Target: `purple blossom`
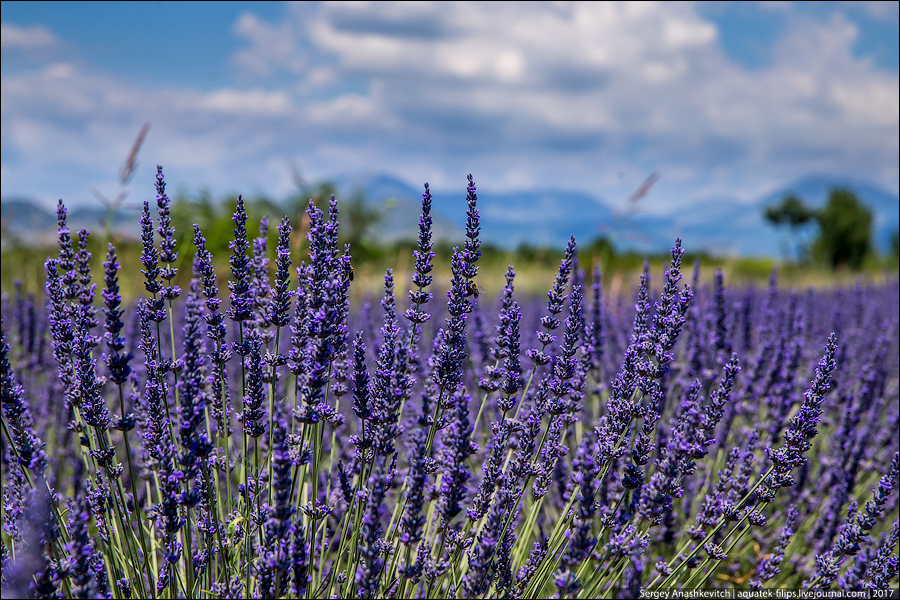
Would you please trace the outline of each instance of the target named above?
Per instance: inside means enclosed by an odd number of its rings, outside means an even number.
[[[165,183],[161,166],[157,166],[156,185],[157,194],[156,199],[159,218],[157,232],[160,237],[160,247],[159,260],[167,265],[159,270],[159,277],[166,282],[166,286],[160,291],[162,297],[170,301],[180,296],[180,289],[172,284],[172,280],[177,274],[177,268],[171,267],[172,264],[177,262],[178,254],[175,249],[176,243],[174,238],[175,230],[171,223],[170,201],[165,191]]]
[[[290,248],[291,226],[288,217],[283,217],[278,226],[279,236],[276,251],[276,270],[274,290],[268,309],[268,320],[277,327],[283,327],[289,324],[290,317],[289,315],[290,303],[294,293],[289,290],[290,282],[290,266],[292,262]]]
[[[233,241],[228,244],[232,251],[229,261],[233,280],[228,283],[230,292],[231,308],[228,315],[233,321],[241,323],[252,318],[254,302],[250,292],[250,276],[247,234],[246,226],[247,216],[242,197],[238,195],[236,209],[233,216],[235,224]]]
[[[379,312],[370,297],[350,293],[368,281],[368,268],[360,268],[355,287],[349,247],[339,248],[338,201],[307,208],[309,253],[292,290],[291,225],[280,220],[270,285],[267,219],[251,244],[245,228],[250,205],[239,200],[231,249],[230,312],[222,310],[213,257],[198,226],[194,226],[193,278],[183,298],[172,294],[183,261],[161,170],[157,171],[157,225],[144,205],[140,251],[144,285],[133,305],[122,267],[133,263],[126,245],[107,249],[100,305],[96,303],[88,231],[70,234],[64,204],[57,206],[58,253],[46,262],[46,295],[30,295],[28,278],[0,297],[4,540],[0,550],[5,595],[127,598],[208,593],[223,597],[513,597],[635,595],[639,590],[750,585],[860,590],[896,585],[897,450],[897,282],[781,294],[773,277],[768,293],[725,288],[721,272],[701,286],[698,266],[691,285],[682,285],[682,243],[677,239],[659,291],[651,285],[649,263],[633,291],[604,296],[599,270],[579,261],[571,238],[543,310],[508,267],[499,299],[474,286],[481,246],[475,185],[468,178],[466,238],[452,254],[447,307],[426,308],[435,275],[431,191],[425,187],[410,295],[395,296],[393,271],[387,271]],[[816,375],[810,352],[833,330]],[[97,353],[97,307],[104,309],[104,355]],[[531,375],[522,373],[522,352],[533,360]],[[244,435],[231,438],[235,409]],[[538,331],[537,339],[521,340],[521,328]],[[128,446],[131,429],[139,435],[140,449]],[[121,419],[110,416],[110,401],[123,411]],[[290,324],[291,342],[279,338]],[[227,314],[239,325],[226,329]]]
[[[409,299],[415,306],[406,311],[405,317],[415,324],[422,324],[430,318],[429,314],[420,309],[431,299],[432,294],[425,289],[433,282],[432,271],[432,259],[436,256],[432,249],[432,231],[431,202],[432,198],[428,183],[425,183],[425,192],[422,196],[422,212],[419,224],[419,231],[417,247],[413,252],[415,259],[415,270],[413,276],[413,283],[418,289],[409,291]]]
[[[804,455],[811,447],[810,441],[818,432],[818,426],[822,412],[821,406],[830,387],[832,374],[835,368],[834,358],[837,346],[836,336],[832,334],[829,338],[824,355],[816,370],[815,380],[807,391],[799,411],[790,421],[790,428],[784,434],[785,444],[777,449],[767,448],[767,455],[774,465],[776,474],[775,485],[790,485],[789,476],[792,469],[805,463],[807,459]]]
[[[4,422],[9,428],[9,432],[12,436],[12,448],[19,465],[41,476],[47,463],[47,458],[43,450],[44,446],[39,437],[35,435],[32,428],[33,422],[30,409],[24,395],[22,386],[17,382],[8,358],[9,348],[4,332],[0,336],[0,386],[0,405]]]
[[[257,341],[250,341],[249,368],[247,380],[247,393],[243,399],[244,408],[243,421],[245,434],[254,439],[259,438],[265,431],[264,413],[263,406],[265,399],[265,391],[263,381],[263,366],[261,354],[261,343]]]
[[[103,297],[106,316],[104,336],[111,353],[103,356],[110,373],[110,379],[119,386],[127,381],[131,371],[130,361],[133,357],[132,353],[122,351],[126,348],[127,339],[121,334],[125,324],[122,321],[123,311],[121,305],[122,299],[119,291],[118,278],[117,274],[120,267],[114,246],[109,243],[106,261],[103,263],[105,271]]]
[[[154,235],[153,224],[149,209],[149,203],[145,201],[143,205],[143,211],[141,219],[141,232],[142,245],[141,262],[144,267],[142,271],[145,277],[145,290],[153,296],[148,301],[146,309],[151,320],[158,323],[162,322],[167,317],[164,309],[165,299],[160,293],[163,287],[158,280],[162,273],[159,264],[159,256],[154,243]]]

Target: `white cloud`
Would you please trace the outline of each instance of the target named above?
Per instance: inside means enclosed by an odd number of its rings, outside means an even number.
[[[4,50],[31,50],[51,48],[57,46],[59,42],[55,35],[45,28],[40,26],[26,27],[22,27],[9,23],[0,23],[0,46]]]
[[[244,13],[238,19],[233,28],[233,34],[250,42],[250,47],[239,51],[232,57],[232,63],[256,76],[265,77],[270,75],[278,69],[284,69],[291,73],[299,73],[305,66],[305,60],[297,44],[297,33],[291,23],[285,22],[278,25],[271,25],[260,20],[251,13]]]
[[[472,160],[509,174],[536,166],[548,178],[586,185],[591,167],[563,155],[580,152],[594,160],[611,160],[618,151],[633,152],[632,160],[675,174],[695,187],[721,177],[722,182],[749,179],[748,194],[760,186],[819,170],[876,179],[879,184],[896,190],[897,167],[883,167],[898,162],[898,77],[853,56],[852,46],[860,31],[840,15],[823,22],[796,19],[776,50],[772,66],[751,72],[728,60],[718,46],[719,31],[686,4],[652,3],[556,3],[552,4],[422,3],[408,16],[393,3],[371,3],[327,3],[309,26],[315,45],[335,55],[343,72],[377,83],[392,93],[370,93],[372,107],[382,119],[395,119],[405,124],[404,135],[413,140],[417,132],[447,140],[442,151],[466,151]],[[510,154],[520,161],[509,165]]]
[[[851,2],[842,2],[839,4],[848,5],[861,6],[870,17],[881,20],[896,20],[898,15],[898,3],[893,0],[878,0],[864,1],[854,0]]]
[[[143,164],[131,187],[151,192],[153,166],[160,163],[177,176],[177,181],[195,190],[206,184],[216,192],[262,189],[277,195],[291,191],[286,160],[302,147],[302,129],[289,93],[282,91],[223,89],[207,92],[173,89],[142,90],[121,83],[107,76],[86,74],[68,66],[54,65],[39,71],[2,77],[2,138],[4,162],[3,195],[27,192],[49,201],[61,196],[72,202],[85,201],[90,186],[113,180],[142,124],[148,121],[152,127],[138,159]],[[277,178],[270,167],[273,160],[282,162],[284,174]]]
[[[260,90],[242,91],[227,89],[215,91],[203,96],[200,101],[199,108],[218,112],[242,115],[283,115],[288,113],[292,107],[291,99],[285,91],[265,92]]]
[[[483,186],[573,186],[613,199],[624,198],[653,170],[663,175],[646,202],[673,209],[686,201],[725,193],[748,198],[811,172],[853,176],[897,191],[899,76],[876,69],[869,60],[855,58],[851,49],[861,32],[852,22],[838,15],[825,20],[792,18],[767,67],[748,70],[728,60],[720,48],[720,32],[688,3],[415,3],[361,2],[295,6],[281,22],[268,23],[247,12],[236,21],[232,32],[245,44],[231,59],[251,79],[252,87],[225,87],[207,92],[183,89],[142,89],[62,64],[2,77],[3,194],[38,180],[45,196],[72,185],[74,164],[95,181],[116,171],[145,120],[153,125],[142,155],[145,163],[170,165],[188,186],[211,185],[214,190],[261,189],[277,195],[292,190],[286,161],[296,158],[310,177],[355,170],[384,171],[436,185],[456,184],[473,171]],[[297,79],[294,85],[271,84],[286,73]]]

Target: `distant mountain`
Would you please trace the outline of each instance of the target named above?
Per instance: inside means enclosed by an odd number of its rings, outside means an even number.
[[[900,198],[871,185],[844,179],[810,176],[749,203],[726,197],[707,199],[694,204],[689,210],[677,210],[670,214],[637,213],[618,217],[603,199],[581,191],[549,190],[504,192],[480,189],[478,195],[483,240],[509,249],[524,243],[563,247],[571,234],[584,244],[602,234],[612,239],[617,248],[651,252],[667,251],[676,237],[682,237],[687,248],[723,255],[765,256],[779,257],[792,250],[792,238],[786,230],[774,228],[763,219],[764,208],[778,203],[787,193],[795,193],[814,208],[824,206],[829,191],[836,186],[853,189],[874,214],[875,246],[882,252],[888,249],[891,232],[897,230]],[[334,180],[342,196],[358,188],[366,192],[367,201],[376,206],[394,206],[377,230],[386,239],[415,236],[422,190],[413,188],[401,180],[386,175],[340,176]],[[434,215],[444,223],[445,239],[461,242],[466,208],[464,181],[457,191],[432,187]],[[815,237],[815,225],[810,225],[805,233],[808,241]],[[436,220],[435,232],[443,230]]]
[[[899,228],[900,197],[865,183],[812,175],[749,203],[726,197],[712,198],[695,203],[687,210],[676,210],[670,213],[617,215],[603,199],[585,192],[554,189],[519,191],[477,190],[482,240],[510,250],[524,243],[562,248],[572,234],[583,245],[601,235],[609,237],[618,249],[633,249],[644,252],[665,252],[679,235],[689,251],[705,250],[718,255],[766,256],[779,257],[793,250],[787,230],[773,228],[763,218],[764,209],[779,202],[787,193],[795,193],[814,208],[823,206],[832,187],[851,188],[874,213],[875,246],[882,252],[888,250],[891,233]],[[330,179],[337,187],[339,199],[349,199],[356,190],[364,191],[366,202],[380,211],[383,218],[373,227],[372,234],[382,241],[413,240],[417,235],[423,189],[385,174],[345,174]],[[51,241],[55,231],[55,215],[28,198],[16,197],[2,200],[3,237],[13,234],[24,242]],[[466,190],[464,180],[454,188],[432,187],[435,240],[459,244],[464,241]],[[86,227],[96,232],[105,217],[101,207],[76,207],[70,213],[70,228]],[[136,211],[122,211],[117,215],[114,226],[117,231],[137,237],[139,233],[139,219]],[[810,225],[803,234],[809,242],[816,236],[815,225]]]
[[[5,229],[8,223],[10,227],[15,227],[10,231],[17,231],[28,230],[40,231],[55,228],[56,220],[55,215],[42,207],[33,199],[26,197],[10,197],[3,200],[0,204],[0,217]]]
[[[682,237],[689,248],[707,250],[715,254],[780,257],[787,254],[793,257],[793,239],[787,227],[775,228],[764,219],[765,208],[780,203],[789,192],[795,194],[811,207],[820,208],[824,206],[831,188],[841,187],[853,190],[864,204],[872,210],[874,219],[873,228],[874,246],[881,252],[888,252],[891,233],[897,230],[900,225],[900,198],[871,185],[850,180],[825,177],[806,177],[749,203],[740,202],[733,198],[717,198],[700,202],[687,211],[679,211],[667,218],[639,215],[636,220],[649,239],[672,239],[677,235]],[[808,242],[817,236],[817,226],[811,223],[798,232],[800,238]]]
[[[57,224],[55,211],[51,211],[32,198],[19,196],[3,199],[0,206],[3,234],[26,244],[45,244],[55,242]],[[72,232],[84,228],[97,233],[103,229],[106,216],[105,210],[99,207],[77,206],[69,209],[67,221],[69,228]],[[112,227],[117,233],[135,237],[140,236],[139,212],[134,209],[119,209],[113,219]]]
[[[478,189],[478,208],[481,219],[481,240],[506,248],[514,248],[524,243],[558,247],[564,246],[572,234],[581,241],[591,240],[602,233],[604,224],[612,220],[612,212],[603,201],[583,192],[575,191],[553,190],[514,192],[498,192]],[[340,195],[347,198],[356,190],[365,191],[367,203],[385,209],[385,219],[376,229],[385,239],[412,238],[416,237],[424,187],[415,189],[398,179],[385,175],[341,175],[333,179]],[[454,190],[431,186],[435,238],[462,244],[467,209],[465,180]]]
[[[480,213],[482,218],[482,234],[485,239],[503,247],[513,247],[523,244],[562,247],[573,234],[580,243],[585,243],[603,234],[607,225],[613,221],[613,213],[603,201],[583,192],[550,189],[542,191],[493,193],[489,191],[479,194]]]
[[[381,218],[372,229],[372,234],[378,239],[385,241],[412,240],[417,239],[424,187],[416,190],[401,180],[382,174],[343,174],[330,180],[336,186],[338,199],[348,199],[358,191],[363,191],[366,203],[380,212]],[[452,243],[463,238],[465,201],[460,218],[449,205],[450,196],[433,194],[432,207],[433,231],[433,241],[440,242],[446,241]]]

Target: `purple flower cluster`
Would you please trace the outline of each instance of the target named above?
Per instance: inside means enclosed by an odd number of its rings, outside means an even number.
[[[3,597],[87,597],[596,598],[674,588],[790,588],[862,590],[897,587],[898,489],[898,281],[805,292],[781,290],[774,273],[766,291],[729,288],[721,271],[704,284],[697,263],[690,286],[682,282],[683,243],[678,239],[659,282],[647,262],[633,292],[604,289],[598,266],[582,271],[575,239],[569,239],[545,301],[521,293],[511,264],[496,300],[480,289],[481,227],[474,179],[467,177],[465,240],[452,251],[446,305],[436,304],[431,187],[425,184],[411,279],[387,269],[378,303],[349,293],[354,277],[350,246],[340,247],[338,201],[311,202],[299,224],[282,217],[270,241],[268,216],[259,221],[258,238],[248,238],[249,206],[238,196],[229,257],[213,257],[199,226],[193,225],[192,269],[177,268],[185,259],[160,167],[156,179],[157,223],[143,204],[140,259],[146,294],[132,301],[119,286],[121,248],[107,244],[98,300],[88,231],[69,232],[65,205],[58,204],[58,252],[47,260],[44,298],[16,292],[2,298],[2,578]]]

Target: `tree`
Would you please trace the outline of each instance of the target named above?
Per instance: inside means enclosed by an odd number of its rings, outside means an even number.
[[[845,188],[833,188],[829,193],[828,201],[823,209],[815,210],[806,206],[800,198],[793,194],[787,195],[780,205],[766,208],[764,215],[767,221],[776,226],[787,224],[793,231],[814,220],[819,224],[819,235],[813,244],[813,254],[820,260],[833,268],[845,266],[855,269],[859,268],[871,248],[872,228],[872,214],[869,208],[864,205],[853,191]]]
[[[814,253],[833,267],[847,266],[854,269],[859,268],[871,248],[872,228],[873,217],[870,209],[861,202],[853,191],[843,188],[835,188],[830,191],[827,205],[816,214],[820,229],[820,234],[814,245]]]
[[[816,213],[805,205],[799,197],[794,194],[789,194],[784,199],[781,205],[773,207],[767,207],[765,213],[765,218],[774,225],[788,224],[791,228],[795,228],[805,224],[815,217]]]
[[[367,204],[364,189],[358,188],[354,192],[343,209],[346,220],[345,239],[355,246],[367,241],[373,227],[382,220],[383,216],[381,211]]]
[[[784,224],[788,225],[795,238],[797,230],[808,223],[816,217],[815,211],[807,207],[797,195],[793,194],[788,194],[783,200],[780,205],[766,208],[764,215],[767,221],[776,227]],[[795,239],[798,259],[803,260],[805,253],[805,249],[803,244]]]

